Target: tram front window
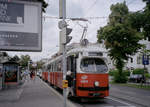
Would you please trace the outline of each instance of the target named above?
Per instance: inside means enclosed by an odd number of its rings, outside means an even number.
[[[106,64],[105,63],[102,59],[94,58],[84,58],[86,59],[82,59],[81,64],[81,70],[84,72],[91,72],[102,73],[107,72],[108,69]]]

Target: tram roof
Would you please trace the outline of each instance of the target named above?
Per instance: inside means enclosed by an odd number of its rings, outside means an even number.
[[[83,46],[79,43],[73,43],[67,46],[67,56],[81,52],[99,52],[106,53],[109,52],[105,49],[107,48],[104,48],[101,44],[97,43],[89,43],[88,45],[84,46]],[[46,64],[46,65],[54,61],[58,60],[62,58],[62,54],[61,53],[57,53],[55,54],[50,58]]]

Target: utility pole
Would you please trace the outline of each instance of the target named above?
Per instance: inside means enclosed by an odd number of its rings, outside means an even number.
[[[65,19],[66,19],[66,0],[59,0],[59,17],[62,18],[62,23],[65,23]],[[66,46],[65,43],[62,43],[60,39],[60,44],[61,45],[60,48],[62,47],[62,51],[63,51],[63,81],[65,81],[66,80]],[[59,28],[61,28],[62,29],[62,31],[60,31],[60,38],[64,38],[66,36],[65,33],[61,33],[61,32],[64,32],[62,28],[66,28],[66,26],[64,26],[61,24],[59,25]],[[66,88],[63,87],[64,107],[66,107],[66,98],[68,98],[66,97]],[[62,28],[60,26],[62,25]],[[61,23],[61,22],[60,22]]]
[[[70,42],[72,38],[71,36],[67,36],[72,32],[72,29],[71,28],[67,28],[68,25],[67,24],[65,20],[66,18],[66,0],[59,0],[59,18],[63,20],[59,22],[58,25],[59,29],[61,29],[60,34],[60,45],[59,49],[60,47],[59,52],[62,53],[63,53],[63,62],[62,60],[63,64],[63,91],[64,103],[64,107],[66,107],[66,101],[67,97],[66,94],[66,90],[68,83],[66,79],[66,70],[67,72],[66,65],[66,44]]]

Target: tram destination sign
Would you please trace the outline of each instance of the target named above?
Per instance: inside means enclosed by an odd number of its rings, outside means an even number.
[[[1,0],[0,3],[0,50],[11,51],[41,51],[42,49],[42,8],[41,3],[37,2],[24,1],[18,0]]]

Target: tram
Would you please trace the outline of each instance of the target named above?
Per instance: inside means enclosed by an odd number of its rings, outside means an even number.
[[[107,52],[103,49],[105,48],[100,48],[99,44],[88,44],[87,46],[83,46],[79,44],[73,44],[69,46],[68,45],[67,52],[67,58],[66,56],[67,62],[67,71],[71,71],[73,75],[72,87],[69,93],[68,92],[68,97],[72,97],[89,98],[103,98],[109,96],[109,89],[108,70],[108,64],[106,53]],[[53,55],[52,57],[45,65],[46,70],[43,73],[42,79],[46,80],[52,85],[58,88],[63,89],[62,83],[63,77],[63,72],[62,68],[63,64],[62,59],[62,54],[56,53],[58,54]]]

